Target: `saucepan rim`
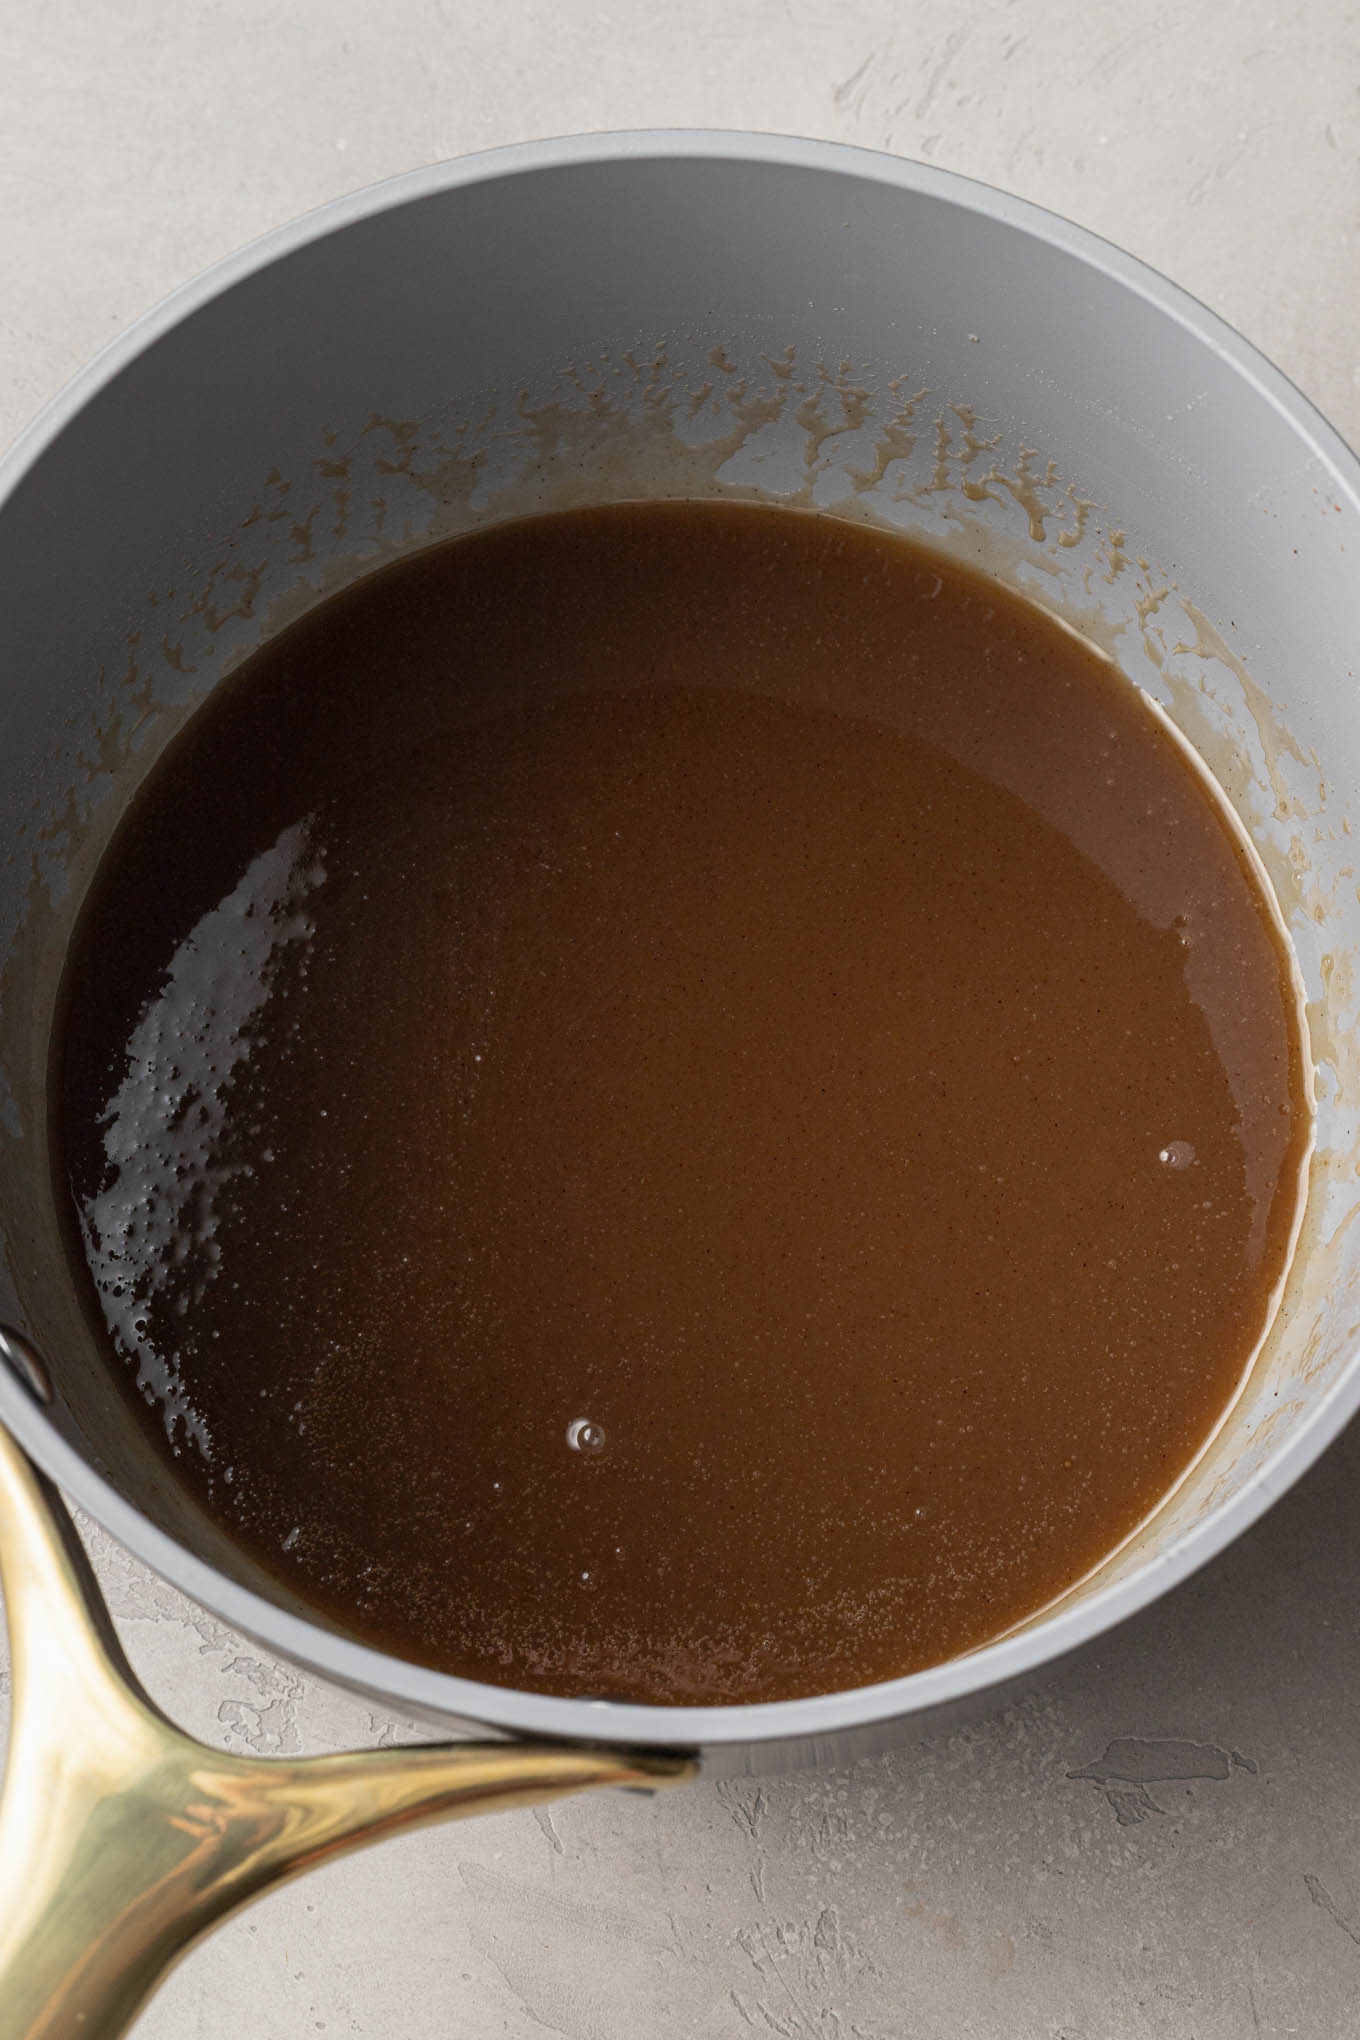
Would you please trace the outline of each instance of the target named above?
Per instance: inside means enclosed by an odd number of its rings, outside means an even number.
[[[296,1663],[416,1713],[541,1737],[657,1747],[713,1746],[834,1737],[838,1732],[918,1716],[1031,1675],[1149,1605],[1237,1539],[1312,1464],[1360,1406],[1360,1348],[1355,1348],[1329,1388],[1242,1487],[1128,1576],[1010,1637],[932,1668],[871,1686],[789,1701],[727,1706],[653,1706],[552,1697],[465,1680],[388,1655],[286,1610],[233,1581],[159,1529],[95,1470],[61,1434],[19,1380],[0,1365],[0,1418],[43,1471],[120,1544],[213,1614]],[[430,196],[494,179],[626,161],[718,161],[829,173],[931,198],[996,221],[1101,273],[1190,333],[1287,421],[1298,440],[1360,514],[1360,461],[1296,388],[1224,321],[1162,275],[1096,235],[1040,207],[948,170],[848,145],[740,131],[656,130],[558,138],[498,148],[394,176],[309,211],[211,266],[139,318],[74,376],[0,459],[0,509],[67,425],[138,356],[178,324],[247,277],[339,230]]]

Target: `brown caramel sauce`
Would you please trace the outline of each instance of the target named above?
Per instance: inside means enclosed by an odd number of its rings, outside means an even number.
[[[54,1090],[54,1148],[92,1318],[151,1438],[210,1511],[299,1597],[372,1644],[469,1677],[551,1692],[682,1703],[772,1700],[882,1680],[975,1647],[1045,1604],[1112,1551],[1176,1483],[1230,1403],[1267,1321],[1288,1254],[1309,1127],[1302,1036],[1288,959],[1266,896],[1215,794],[1128,684],[1054,619],[978,575],[891,536],[813,516],[737,505],[661,504],[579,511],[484,531],[380,572],[269,642],[194,718],[139,794],[95,882],[71,952]]]

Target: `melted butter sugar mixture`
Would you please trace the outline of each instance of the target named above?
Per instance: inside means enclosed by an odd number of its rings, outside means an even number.
[[[1223,1415],[1266,1324],[1289,1248],[1309,1127],[1297,1006],[1273,916],[1213,794],[1130,687],[1055,622],[990,582],[891,536],[785,510],[680,503],[590,510],[498,528],[382,571],[272,641],[200,712],[148,781],[100,871],[71,955],[57,1069],[54,1149],[92,1319],[147,1433],[210,1512],[304,1603],[380,1647],[469,1677],[551,1692],[682,1703],[766,1701],[886,1679],[977,1646],[1048,1602],[1108,1554],[1165,1495]]]

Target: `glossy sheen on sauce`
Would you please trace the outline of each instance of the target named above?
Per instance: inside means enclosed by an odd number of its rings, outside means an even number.
[[[888,1678],[978,1645],[1044,1604],[1105,1556],[1167,1492],[1232,1398],[1285,1262],[1307,1132],[1298,1016],[1274,922],[1213,797],[1130,687],[1059,625],[983,578],[866,528],[754,506],[667,505],[583,511],[485,532],[376,575],[270,643],[204,708],[153,774],[104,863],[73,947],[56,1075],[55,1145],[93,1319],[149,1433],[214,1515],[302,1599],[372,1643],[470,1677],[553,1692],[693,1703],[784,1698]]]

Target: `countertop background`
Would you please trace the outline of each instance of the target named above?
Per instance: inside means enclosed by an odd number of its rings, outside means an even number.
[[[315,2033],[445,2040],[1121,2040],[1360,2035],[1360,1430],[1353,1429],[1264,1523],[1206,1572],[988,1724],[831,1775],[709,1786],[659,1801],[588,1799],[414,1836],[312,1875],[232,1922],[172,1977],[136,2028],[143,2040],[298,2040]],[[1083,6],[872,0],[383,0],[0,0],[0,440],[8,440],[89,354],[162,293],[257,232],[345,190],[418,163],[529,136],[625,126],[740,125],[855,141],[963,170],[1070,215],[1158,266],[1236,324],[1284,369],[1354,443],[1360,441],[1360,18],[1353,0],[1087,0]],[[266,1753],[335,1747],[404,1733],[233,1637],[96,1534],[96,1561],[131,1656],[161,1702],[202,1735]]]

